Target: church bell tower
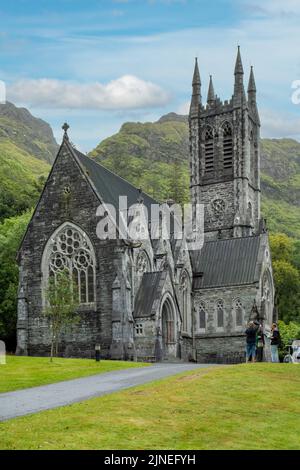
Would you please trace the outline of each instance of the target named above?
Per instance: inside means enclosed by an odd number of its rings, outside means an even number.
[[[198,64],[196,59],[192,85],[193,89],[189,115],[190,147],[190,187],[192,204],[204,204],[204,220],[205,240],[249,236],[258,232],[260,217],[260,123],[256,99],[256,87],[252,66],[250,73],[247,96],[244,87],[244,73],[239,46],[237,55],[234,73],[234,91],[231,99],[223,102],[215,93],[212,76],[210,76],[206,105],[202,101],[202,87]]]

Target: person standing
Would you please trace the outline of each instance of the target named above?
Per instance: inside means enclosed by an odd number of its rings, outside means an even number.
[[[265,342],[264,335],[263,326],[257,322],[258,329],[256,337],[256,358],[258,362],[263,362],[264,352],[264,348]]]
[[[277,363],[279,362],[279,357],[278,350],[280,343],[280,335],[279,330],[276,323],[274,323],[272,324],[271,333],[271,358],[272,362]]]
[[[256,354],[256,337],[258,328],[257,327],[254,323],[253,321],[250,321],[247,326],[247,329],[245,330],[246,338],[246,362],[250,362],[250,358],[253,362],[255,362]]]

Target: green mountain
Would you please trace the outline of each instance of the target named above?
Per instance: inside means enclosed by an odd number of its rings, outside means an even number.
[[[7,102],[4,104],[0,104],[0,142],[3,141],[8,140],[14,143],[19,148],[24,150],[32,156],[52,164],[58,149],[58,145],[56,142],[50,125],[41,119],[34,117],[26,108],[18,108],[11,103]]]
[[[300,238],[300,143],[291,139],[262,139],[262,146],[261,167],[262,171],[261,181],[262,193],[262,210],[264,215],[268,221],[268,225],[271,231],[283,232],[292,237]]]
[[[159,200],[173,199],[180,202],[185,202],[189,200],[189,169],[188,165],[189,143],[188,122],[187,117],[170,113],[154,123],[125,123],[117,134],[102,141],[89,155],[97,161],[131,182]],[[283,232],[290,236],[300,238],[300,143],[291,139],[262,139],[261,167],[262,171],[262,212],[268,221],[268,225],[271,231]]]
[[[154,123],[125,123],[121,128],[120,132],[102,141],[89,155],[108,168],[115,172],[155,198],[162,201],[173,199],[181,203],[189,200],[188,148],[189,142],[187,118],[171,113]]]
[[[50,164],[54,159],[58,146],[55,140],[50,126],[45,122],[32,116],[26,109],[15,107],[12,103],[0,104],[0,222],[4,219],[21,213],[25,210],[34,206],[37,201],[45,180],[50,168]]]

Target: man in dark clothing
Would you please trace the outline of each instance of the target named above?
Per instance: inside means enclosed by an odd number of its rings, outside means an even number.
[[[246,362],[248,362],[252,357],[252,362],[255,362],[256,352],[256,337],[258,328],[254,323],[252,320],[250,323],[249,321],[247,328],[245,332],[246,336]]]
[[[279,362],[279,357],[278,350],[280,343],[280,334],[276,323],[274,323],[272,324],[271,335],[271,356],[272,362],[277,363]]]

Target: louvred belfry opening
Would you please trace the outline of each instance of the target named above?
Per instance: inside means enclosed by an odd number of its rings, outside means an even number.
[[[224,169],[231,169],[233,165],[233,146],[232,131],[231,127],[228,122],[223,127],[223,155]]]
[[[214,146],[213,131],[211,128],[207,128],[206,132],[205,133],[205,173],[208,174],[212,174],[214,170]]]

